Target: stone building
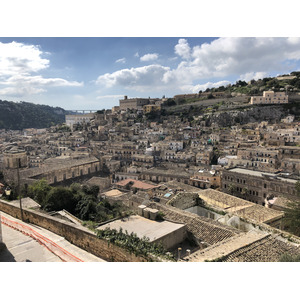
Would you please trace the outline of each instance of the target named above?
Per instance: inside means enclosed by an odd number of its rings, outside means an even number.
[[[279,153],[280,159],[288,158],[293,159],[300,159],[300,147],[292,146],[282,146],[280,147],[279,148]]]
[[[250,103],[253,104],[283,104],[288,103],[288,94],[287,96],[285,92],[263,91],[263,96],[252,96],[250,100]]]
[[[70,115],[66,115],[65,118],[66,125],[70,127],[72,131],[74,125],[79,124],[86,124],[90,122],[94,117],[94,113],[90,113],[86,114]]]
[[[154,105],[150,104],[148,105],[144,105],[143,108],[143,112],[145,113],[149,113],[159,111],[161,111],[161,106],[159,105]]]
[[[260,147],[252,147],[254,148],[242,149],[238,149],[237,154],[237,159],[242,161],[240,162],[249,168],[256,168],[254,169],[259,170],[266,171],[264,170],[272,171],[278,168],[279,166],[279,151],[278,149],[270,148],[271,149]]]
[[[153,166],[154,161],[154,157],[151,155],[138,154],[134,154],[133,156],[132,154],[132,161],[133,165],[140,166]]]
[[[11,149],[4,151],[3,160],[5,169],[10,169],[23,168],[27,167],[28,163],[27,155],[25,151],[26,150],[21,149],[17,147],[12,147]]]
[[[149,104],[150,102],[151,101],[147,98],[138,98],[128,99],[127,96],[124,96],[124,99],[120,100],[119,101],[119,106],[120,110],[134,109],[143,109],[143,106]]]
[[[209,147],[209,146],[205,148],[204,148],[196,154],[196,164],[199,165],[210,165],[213,157],[213,147]]]
[[[171,168],[167,169],[157,168],[149,168],[151,169],[144,170],[141,174],[140,179],[155,182],[167,182],[173,180],[187,184],[189,184],[191,174],[186,171],[183,169],[175,169]]]
[[[297,180],[292,179],[283,177],[273,173],[269,173],[239,168],[233,168],[231,169],[224,169],[222,173],[222,178],[221,182],[222,187],[222,191],[258,204],[265,205],[265,198],[269,195],[280,196],[284,196],[290,198],[296,198],[296,192],[295,185]]]
[[[49,163],[37,168],[23,169],[19,170],[20,177],[20,181],[21,185],[31,184],[38,180],[45,179],[50,184],[55,184],[63,182],[67,180],[76,180],[85,176],[89,176],[96,173],[100,171],[100,162],[97,158],[93,157],[87,157],[89,158],[77,159],[68,159],[56,158],[54,162]],[[6,182],[10,185],[14,185],[17,181],[17,174],[15,170],[7,170],[4,175]]]
[[[108,153],[112,155],[113,159],[120,160],[131,160],[133,155],[139,154],[138,145],[132,142],[124,142],[122,143],[111,143]]]
[[[282,171],[289,173],[293,173],[299,175],[300,175],[300,159],[287,158],[283,158],[285,159],[281,160],[281,164],[280,167]]]
[[[197,172],[192,176],[191,175],[190,181],[191,185],[201,188],[205,188],[203,189],[210,188],[215,188],[220,186],[220,174],[215,172],[215,171],[200,170]]]

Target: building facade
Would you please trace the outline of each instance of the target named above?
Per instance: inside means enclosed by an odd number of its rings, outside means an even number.
[[[250,103],[253,104],[283,104],[288,103],[288,94],[287,96],[285,92],[263,91],[263,96],[252,96],[250,100]]]
[[[138,98],[128,99],[127,96],[124,96],[124,99],[119,100],[119,106],[120,110],[124,110],[125,111],[128,109],[143,109],[143,106],[149,104],[150,100],[146,98]]]
[[[295,185],[297,181],[292,179],[282,177],[275,174],[270,173],[262,172],[239,168],[234,168],[230,169],[224,169],[222,173],[222,184],[221,182],[222,191],[235,196],[240,197],[252,202],[263,205],[265,204],[265,200],[268,195],[280,196],[284,196],[292,199],[296,197],[296,192]]]

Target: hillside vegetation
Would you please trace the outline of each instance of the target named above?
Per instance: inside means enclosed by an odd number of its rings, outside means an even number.
[[[6,101],[0,100],[0,129],[21,130],[27,128],[44,128],[48,127],[64,122],[65,118],[66,111],[64,109],[57,107],[56,108],[45,105],[39,105],[31,103],[25,102],[17,102]]]
[[[201,90],[196,94],[191,97],[182,95],[182,97],[177,97],[176,99],[170,98],[163,104],[164,108],[168,109],[176,106],[185,105],[195,105],[195,103],[204,104],[211,102],[212,106],[214,104],[214,100],[220,97],[216,97],[215,93],[220,93],[224,94],[221,96],[222,100],[226,101],[230,101],[232,97],[240,96],[244,96],[250,100],[250,97],[256,95],[262,95],[263,91],[267,91],[272,90],[275,92],[283,91],[288,92],[289,95],[293,95],[300,92],[300,72],[295,71],[288,75],[281,75],[281,80],[276,77],[268,77],[261,79],[256,80],[252,79],[251,81],[247,82],[242,80],[238,80],[235,84],[229,84],[225,86],[221,86],[217,88],[208,88],[205,90]],[[292,80],[290,76],[294,77]]]

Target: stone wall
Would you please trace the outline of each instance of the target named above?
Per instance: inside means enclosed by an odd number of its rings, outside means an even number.
[[[68,221],[60,220],[42,213],[33,211],[28,209],[23,209],[24,221],[37,225],[63,237],[68,241],[77,246],[107,261],[124,262],[142,262],[147,260],[142,257],[138,257],[119,247],[99,238],[93,233],[86,229],[74,224],[70,224]],[[16,218],[21,219],[21,215],[19,206],[14,205],[6,201],[0,200],[0,210]]]
[[[240,233],[241,231],[231,227],[222,224],[217,221],[196,215],[187,211],[183,211],[177,208],[160,204],[155,202],[149,204],[149,208],[154,208],[160,210],[164,215],[164,219],[168,221],[181,223],[186,225],[188,233],[192,234],[194,239],[197,243],[201,243],[207,246],[212,245]]]
[[[198,201],[197,200],[199,197],[197,193],[178,193],[173,199],[168,202],[168,204],[174,207],[178,208],[182,210],[189,209],[187,208],[193,207],[198,205]]]
[[[162,244],[165,248],[166,249],[170,249],[175,246],[184,241],[187,237],[186,225],[181,227],[167,234],[156,240],[155,241],[156,244],[162,243]]]

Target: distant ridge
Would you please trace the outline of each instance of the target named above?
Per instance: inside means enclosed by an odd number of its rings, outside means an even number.
[[[68,113],[63,108],[57,107],[52,107],[47,105],[43,105],[35,104],[27,102],[17,102],[2,100],[0,100],[0,129],[21,130],[27,128],[44,128],[59,124],[65,122],[65,115]]]

